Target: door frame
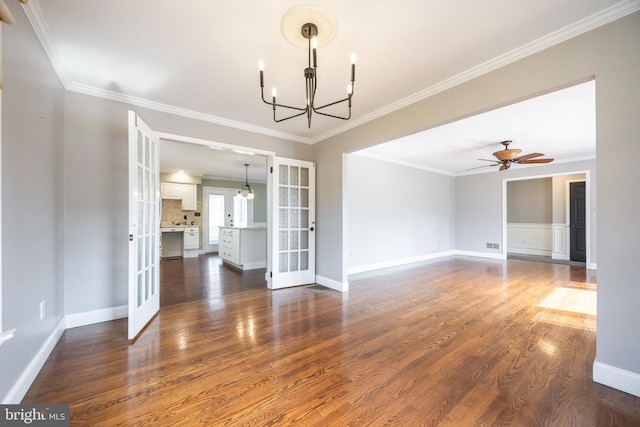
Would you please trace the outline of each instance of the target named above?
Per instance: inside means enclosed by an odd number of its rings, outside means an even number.
[[[237,192],[237,189],[221,187],[202,186],[203,210],[203,253],[209,253],[218,252],[219,244],[211,245],[207,243],[209,235],[209,209],[210,209],[208,201],[207,194],[223,195],[225,198],[225,214],[229,211],[234,212],[234,197]],[[233,222],[233,218],[229,219],[225,218],[224,226],[227,227],[232,226]],[[210,246],[216,246],[216,250],[207,250]],[[252,202],[250,207],[253,208]]]
[[[525,180],[582,174],[586,177],[578,181],[585,181],[585,193],[586,198],[585,203],[586,237],[586,269],[597,270],[597,265],[591,262],[591,229],[592,225],[591,212],[591,170],[586,170],[568,171],[549,174],[523,176],[519,177],[505,178],[502,181],[502,246],[501,259],[507,259],[507,183],[511,181]],[[569,219],[567,215],[565,219],[565,234],[568,234],[568,223]],[[565,243],[565,248],[569,248]]]
[[[218,142],[204,139],[156,131],[155,133],[159,136],[160,140],[168,140],[178,142],[188,143],[219,150],[237,152],[235,153],[242,154],[259,155],[267,158],[267,164],[272,164],[276,154],[274,151],[263,150],[250,147]],[[267,208],[267,227],[269,230],[273,219],[269,208]],[[272,191],[269,179],[267,179],[267,199],[268,201]],[[267,248],[267,257],[269,254],[270,248]],[[160,144],[158,149],[162,150],[162,145]],[[264,280],[268,280],[266,276]]]

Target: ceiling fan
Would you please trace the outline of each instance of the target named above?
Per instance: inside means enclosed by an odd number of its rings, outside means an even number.
[[[500,165],[499,171],[501,171],[509,169],[512,163],[523,164],[534,164],[549,163],[553,161],[553,158],[547,158],[537,159],[545,154],[537,153],[532,153],[520,156],[521,149],[510,149],[509,146],[512,142],[511,140],[507,140],[500,143],[504,146],[504,149],[493,153],[497,160],[479,159],[477,160],[492,162],[492,165],[487,165],[469,169],[470,170],[491,166],[496,166]]]

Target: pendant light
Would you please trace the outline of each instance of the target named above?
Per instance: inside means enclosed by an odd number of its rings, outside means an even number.
[[[245,168],[245,182],[241,189],[238,192],[236,196],[238,198],[246,197],[248,200],[252,200],[255,196],[248,183],[248,170],[249,164],[244,164]]]

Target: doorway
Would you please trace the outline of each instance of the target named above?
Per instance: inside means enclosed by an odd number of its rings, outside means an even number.
[[[512,258],[581,265],[593,270],[596,264],[591,265],[590,242],[590,192],[589,171],[578,171],[558,174],[507,179],[503,180],[503,253],[508,258]],[[528,190],[526,194],[517,194],[515,190]]]
[[[243,197],[237,197],[237,189],[217,187],[211,187],[203,186],[203,253],[217,253],[219,249],[219,243],[220,227],[248,227],[254,225],[254,201]],[[262,216],[266,218],[266,210]]]

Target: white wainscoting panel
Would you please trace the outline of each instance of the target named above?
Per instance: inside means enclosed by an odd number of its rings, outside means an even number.
[[[531,255],[548,256],[552,256],[552,224],[544,223],[507,223],[507,251],[510,253],[517,253]]]
[[[552,225],[553,241],[552,258],[562,260],[569,260],[568,239],[568,229],[566,223],[553,223]]]

